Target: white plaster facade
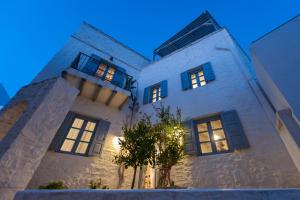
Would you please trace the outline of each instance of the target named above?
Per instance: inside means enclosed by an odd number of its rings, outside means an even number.
[[[160,101],[156,102],[153,106],[157,106],[161,104],[170,105],[173,110],[177,107],[181,108],[184,119],[192,119],[232,110],[237,111],[250,145],[247,149],[222,154],[203,156],[186,156],[182,163],[175,167],[172,172],[172,178],[177,186],[204,188],[225,188],[300,187],[300,176],[276,129],[268,117],[267,112],[263,109],[262,102],[257,96],[261,95],[250,72],[250,62],[228,31],[224,27],[152,63],[149,60],[86,23],[83,23],[78,32],[71,36],[67,44],[63,47],[34,79],[32,83],[36,83],[52,78],[61,76],[62,72],[68,68],[80,52],[90,55],[94,53],[107,60],[113,57],[113,63],[126,69],[126,73],[134,77],[138,83],[137,92],[142,111],[150,115],[155,121],[155,114],[152,104],[142,105],[144,88],[164,80],[168,80],[168,96]],[[96,178],[102,178],[103,184],[113,188],[117,188],[118,180],[118,166],[112,163],[113,157],[118,151],[113,145],[113,138],[122,135],[121,128],[128,111],[126,103],[121,110],[79,95],[73,103],[70,111],[93,118],[106,120],[111,123],[101,156],[88,157],[55,152],[51,150],[47,151],[29,183],[27,188],[36,188],[47,183],[52,180],[62,180],[71,188],[88,188],[89,181]],[[181,85],[180,74],[185,71],[207,62],[211,62],[215,75],[215,80],[202,87],[183,91]],[[124,182],[121,188],[129,188],[129,183],[131,179],[131,170],[126,170]]]
[[[300,48],[300,40],[299,36],[300,32],[300,16],[298,15],[292,19],[253,42],[250,49],[251,55],[258,80],[269,102],[263,105],[265,109],[269,114],[270,118],[277,128],[284,143],[299,171],[300,171],[300,119],[300,92],[299,88],[300,62],[299,54]]]

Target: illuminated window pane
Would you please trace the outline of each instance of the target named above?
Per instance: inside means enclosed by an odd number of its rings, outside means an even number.
[[[201,76],[199,77],[200,81],[205,81],[205,80],[204,76]]]
[[[72,139],[74,139],[74,141],[77,137],[79,133],[79,129],[71,128],[68,133],[67,136],[67,138]]]
[[[191,79],[195,79],[196,77],[196,75],[195,74],[191,74]]]
[[[76,152],[77,153],[81,154],[85,154],[88,146],[88,143],[82,142],[80,142],[77,147]]]
[[[215,142],[216,146],[217,152],[228,151],[229,148],[228,147],[227,141],[226,140],[222,140],[222,141]]]
[[[84,120],[77,118],[75,118],[75,119],[72,126],[73,127],[80,129],[81,128],[84,121]]]
[[[208,143],[202,143],[200,144],[201,148],[201,152],[204,154],[209,153],[213,152],[212,151],[211,143],[210,142]]]
[[[98,68],[96,74],[97,76],[102,77],[104,74],[107,66],[105,66],[107,65],[102,63]]]
[[[197,125],[198,132],[204,132],[208,130],[207,125],[207,123],[202,123]]]
[[[199,71],[198,74],[198,76],[204,76],[203,71]]]
[[[94,131],[96,124],[97,123],[89,122],[88,122],[86,126],[85,130],[92,131]]]
[[[197,84],[197,83],[196,79],[192,79],[192,83],[193,85],[196,84]]]
[[[209,122],[211,123],[212,129],[217,129],[222,128],[222,124],[220,120],[217,120]]]
[[[210,141],[209,134],[208,132],[203,132],[205,133],[201,133],[200,132],[199,137],[200,142],[205,142]]]
[[[92,134],[92,132],[86,131],[84,131],[81,138],[81,141],[89,142],[91,138]]]
[[[205,81],[201,81],[200,84],[202,86],[206,85],[206,82]]]
[[[73,146],[75,141],[67,139],[66,138],[60,150],[62,151],[71,152]]]
[[[226,138],[225,137],[225,135],[223,129],[218,129],[220,130],[214,130],[213,133],[214,140],[218,140]]]
[[[113,78],[114,72],[115,74],[115,69],[111,67],[110,67],[106,75],[106,80],[111,81]]]

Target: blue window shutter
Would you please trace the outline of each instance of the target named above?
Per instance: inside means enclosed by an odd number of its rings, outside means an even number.
[[[84,72],[90,75],[94,76],[100,64],[100,62],[101,58],[99,56],[92,54],[90,58],[87,61],[83,69],[83,73]]]
[[[206,63],[202,65],[202,67],[204,75],[206,82],[209,82],[215,80],[215,74],[211,65],[211,63]]]
[[[238,115],[236,111],[234,110],[230,110],[232,111],[223,112],[221,115],[221,117],[225,131],[226,132],[229,143],[232,150],[237,150],[249,148],[249,144],[248,140],[246,136],[240,120]]]
[[[96,156],[101,154],[103,147],[106,136],[109,130],[110,124],[111,123],[105,120],[99,120],[99,121],[97,124],[96,130],[92,139],[92,142],[89,148],[88,153],[89,156]]]
[[[149,103],[150,95],[150,90],[151,88],[150,87],[146,87],[144,90],[143,103],[144,104],[145,104]]]
[[[124,88],[125,84],[126,76],[126,70],[120,67],[116,67],[116,70],[113,76],[113,78],[111,82],[112,84],[116,85],[121,88]]]
[[[184,71],[186,72],[181,73],[182,90],[186,90],[191,88],[191,83],[188,71]]]
[[[63,141],[65,139],[66,135],[72,124],[74,119],[75,114],[71,112],[69,112],[66,116],[60,127],[57,132],[52,141],[49,149],[55,151],[59,151]]]
[[[198,151],[197,152],[197,148],[195,136],[194,121],[192,120],[188,120],[183,123],[185,127],[184,144],[184,146],[185,154],[190,155],[196,155]]]
[[[161,91],[161,98],[164,98],[168,96],[168,84],[167,80],[165,80],[160,83]]]

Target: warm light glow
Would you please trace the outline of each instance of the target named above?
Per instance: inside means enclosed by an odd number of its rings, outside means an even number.
[[[222,138],[218,135],[214,135],[214,140],[218,140]]]
[[[119,139],[123,139],[123,137],[117,137],[117,136],[113,138],[112,143],[114,148],[119,150],[120,148]]]

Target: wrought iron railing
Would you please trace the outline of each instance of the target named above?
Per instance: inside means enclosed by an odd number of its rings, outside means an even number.
[[[73,68],[80,71],[103,80],[109,81],[110,83],[115,85],[126,90],[130,91],[132,87],[133,81],[133,77],[125,73],[124,71],[120,70],[121,68],[114,65],[103,59],[90,56],[80,52],[71,65],[71,68]],[[107,68],[102,69],[101,73],[99,73],[99,68],[101,64],[105,64]],[[112,74],[107,75],[107,73],[110,73],[108,68],[112,68],[114,73]]]

